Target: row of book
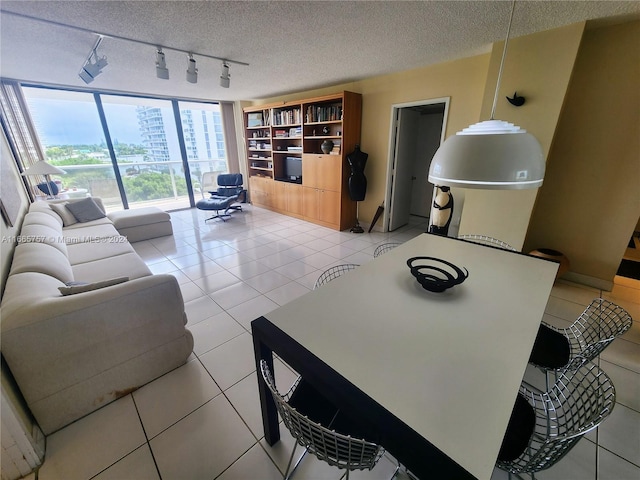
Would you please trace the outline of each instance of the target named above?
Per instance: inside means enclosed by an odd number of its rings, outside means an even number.
[[[311,105],[307,107],[305,119],[305,123],[316,122],[333,121],[342,120],[342,105],[326,106],[319,106]]]
[[[298,138],[302,136],[302,128],[300,127],[293,127],[295,128],[290,128],[288,131],[284,129],[278,129],[274,131],[274,136],[277,138],[286,138],[284,137]]]
[[[287,125],[298,124],[302,123],[301,109],[295,108],[296,109],[281,110],[273,112],[273,125]]]

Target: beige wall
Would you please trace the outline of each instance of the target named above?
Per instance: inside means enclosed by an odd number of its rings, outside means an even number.
[[[448,135],[478,121],[489,60],[489,54],[472,57],[422,68],[330,87],[261,100],[258,104],[301,99],[345,90],[361,93],[363,97],[363,113],[361,147],[369,156],[365,172],[368,182],[367,194],[365,200],[359,204],[359,217],[362,224],[370,223],[378,207],[383,201],[385,197],[389,151],[391,111],[394,104],[405,103],[451,96],[447,130]],[[382,226],[380,221],[376,227]]]
[[[5,182],[12,182],[18,186],[18,191],[21,197],[22,205],[18,220],[14,226],[10,227],[5,224],[4,220],[0,220],[0,232],[1,236],[0,253],[0,264],[1,268],[0,277],[0,292],[4,292],[4,285],[8,274],[15,245],[10,240],[19,233],[22,220],[29,204],[27,195],[22,186],[17,167],[12,168],[12,178],[2,178],[0,181]],[[3,131],[1,135],[1,154],[5,160],[10,160],[7,162],[15,167],[15,162]]]
[[[584,29],[584,22],[565,27],[509,40],[496,110],[495,118],[519,125],[537,138],[541,144],[544,156],[548,154],[567,90]],[[498,238],[519,249],[523,245],[538,190],[497,191],[468,189],[465,193],[465,201],[459,233],[483,234]],[[490,117],[504,41],[493,46],[480,118],[487,121]],[[508,103],[504,96],[512,96],[515,91],[527,98],[523,107],[515,107]]]
[[[0,292],[4,292],[4,287],[11,263],[15,246],[13,239],[20,231],[20,227],[29,204],[28,197],[22,186],[17,167],[13,167],[11,174],[11,178],[1,178],[0,181],[5,182],[13,181],[17,185],[22,202],[21,210],[18,219],[13,227],[10,227],[5,224],[4,220],[0,220],[0,232],[2,241],[0,244],[0,261],[1,277]],[[2,365],[0,382],[4,393],[14,407],[14,411],[24,426],[26,435],[30,436],[35,432],[34,427],[34,422],[28,409],[12,377],[3,360]],[[0,135],[1,148],[0,153],[11,165],[15,165],[15,162],[3,131]]]
[[[640,216],[640,47],[640,21],[586,31],[547,165],[547,175],[533,214],[525,248],[530,249],[543,246],[559,250],[566,254],[571,263],[571,273],[611,282],[627,244]]]

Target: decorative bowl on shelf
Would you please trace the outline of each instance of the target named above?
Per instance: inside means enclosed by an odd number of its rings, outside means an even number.
[[[407,263],[412,274],[424,289],[433,292],[442,292],[456,285],[463,283],[468,277],[470,272],[465,268],[462,269],[447,261],[433,257],[421,256],[409,258]]]

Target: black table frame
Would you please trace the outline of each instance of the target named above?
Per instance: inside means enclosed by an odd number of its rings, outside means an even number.
[[[403,422],[361,391],[346,379],[264,317],[260,317],[251,323],[265,439],[269,445],[274,445],[280,438],[278,416],[275,404],[261,377],[259,362],[264,359],[273,372],[273,353],[275,353],[349,417],[371,427],[371,437],[366,440],[379,443],[403,465],[420,478],[474,479],[475,477]]]

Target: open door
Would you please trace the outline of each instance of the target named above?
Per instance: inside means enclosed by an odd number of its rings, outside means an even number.
[[[418,154],[417,149],[418,125],[419,113],[413,110],[404,108],[397,109],[396,128],[396,138],[395,151],[393,157],[391,188],[391,199],[388,231],[393,231],[409,222],[412,193],[412,184],[415,179],[413,175],[414,160]]]
[[[389,167],[387,175],[387,196],[385,204],[387,208],[384,219],[386,231],[393,231],[408,223],[411,215],[428,218],[431,209],[433,185],[429,184],[427,180],[429,167],[434,154],[443,140],[448,108],[448,97],[426,101],[392,106],[392,123],[389,157]]]

